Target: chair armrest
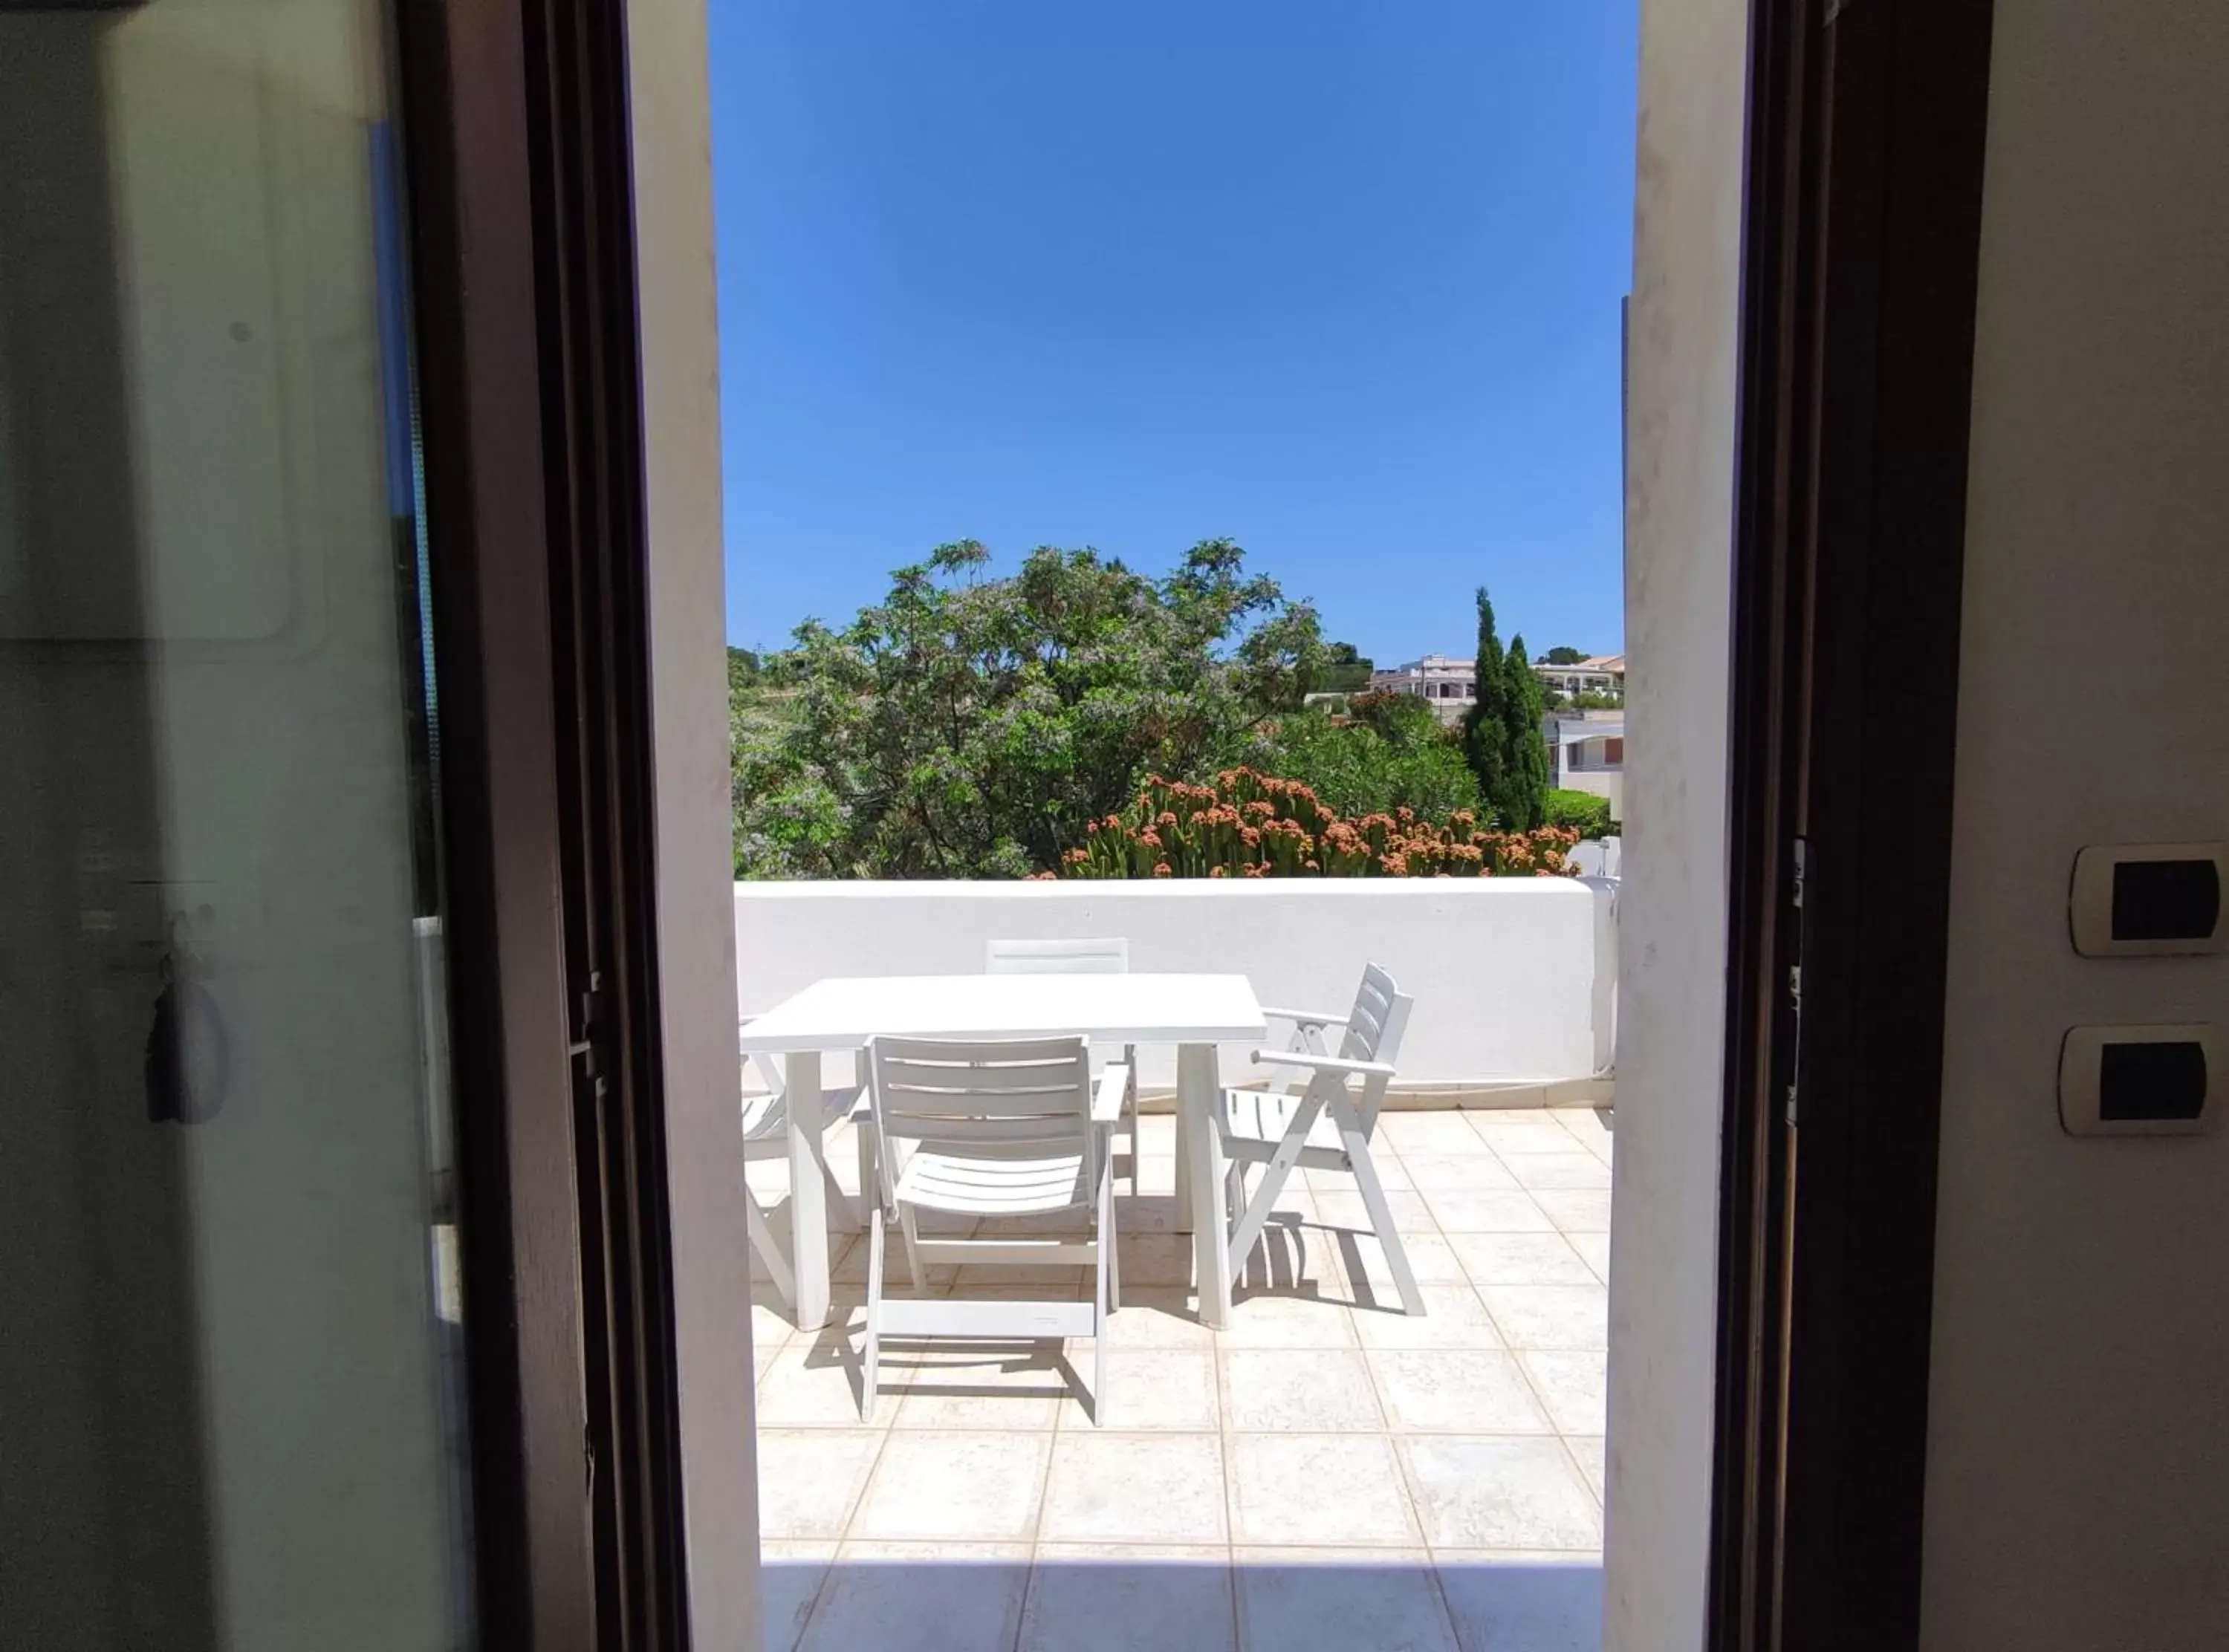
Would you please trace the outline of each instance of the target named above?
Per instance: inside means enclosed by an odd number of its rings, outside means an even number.
[[[1388,1063],[1362,1060],[1307,1052],[1255,1049],[1249,1058],[1256,1063],[1294,1066],[1344,1075],[1350,1074],[1393,1077],[1394,1070]]]
[[[1121,1064],[1109,1064],[1102,1070],[1093,1098],[1090,1118],[1095,1124],[1109,1125],[1119,1123],[1128,1087],[1129,1068]]]
[[[1263,1006],[1262,1012],[1265,1017],[1289,1021],[1301,1026],[1327,1027],[1346,1025],[1350,1019],[1349,1014],[1343,1012],[1320,1013]]]

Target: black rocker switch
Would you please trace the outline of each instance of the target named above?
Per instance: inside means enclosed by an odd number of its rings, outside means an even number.
[[[2059,1078],[2059,1105],[2062,1126],[2071,1134],[2182,1134],[2204,1130],[2214,1041],[2210,1025],[2079,1027],[2067,1032],[2062,1048]]]
[[[2077,856],[2070,899],[2070,925],[2075,949],[2084,956],[2101,957],[2212,953],[2224,949],[2222,887],[2229,846],[2201,843],[2085,847]]]

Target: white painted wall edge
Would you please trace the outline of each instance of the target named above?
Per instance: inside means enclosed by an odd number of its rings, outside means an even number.
[[[1626,586],[1629,742],[1624,782],[1617,1147],[1613,1193],[1603,1652],[1692,1652],[1704,1644],[1707,1602],[1725,964],[1726,781],[1736,386],[1750,9],[1744,0],[1642,0],[1634,285],[1629,306]]]
[[[646,490],[656,818],[658,950],[690,1618],[694,1645],[751,1652],[761,1647],[758,1523],[748,1236],[736,1184],[738,1175],[729,781],[716,309],[706,29],[703,0],[664,0],[627,6]]]

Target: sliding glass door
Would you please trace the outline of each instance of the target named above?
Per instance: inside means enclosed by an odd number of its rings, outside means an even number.
[[[386,18],[377,0],[156,0],[146,5],[36,13],[0,8],[0,1165],[7,1445],[0,1585],[10,1644],[55,1649],[146,1646],[399,1652],[476,1643],[440,840],[441,667],[430,645],[428,552],[418,509],[407,247]]]

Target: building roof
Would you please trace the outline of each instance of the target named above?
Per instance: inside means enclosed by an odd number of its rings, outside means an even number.
[[[1578,661],[1560,663],[1540,661],[1532,662],[1532,668],[1537,671],[1597,672],[1620,676],[1625,669],[1625,656],[1621,654],[1611,656],[1592,656]]]
[[[1622,739],[1625,733],[1622,721],[1612,722],[1565,722],[1560,734],[1560,743],[1570,744],[1603,739]]]
[[[1418,675],[1436,671],[1471,671],[1474,667],[1474,658],[1428,653],[1419,659],[1392,667],[1380,667],[1373,669],[1372,676],[1397,676]]]

